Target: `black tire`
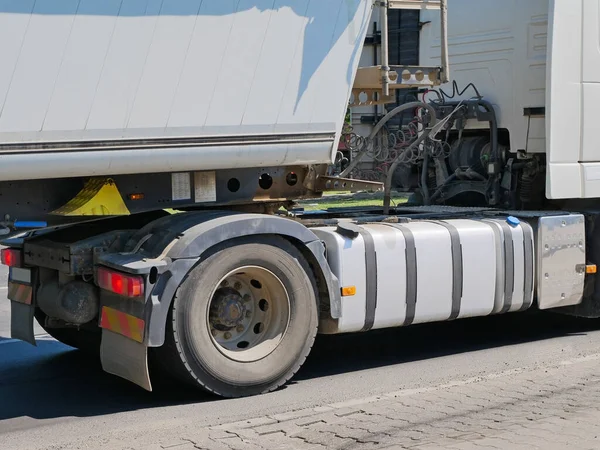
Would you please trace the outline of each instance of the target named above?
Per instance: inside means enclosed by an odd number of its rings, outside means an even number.
[[[38,307],[35,313],[35,317],[37,321],[44,330],[47,333],[53,338],[67,346],[74,348],[90,355],[98,355],[100,350],[101,336],[100,329],[96,332],[84,329],[68,328],[51,328],[45,326],[46,316]]]
[[[316,336],[318,324],[318,313],[315,283],[308,266],[300,251],[282,237],[261,237],[241,239],[218,250],[202,261],[191,271],[178,289],[167,320],[165,344],[156,350],[154,357],[164,369],[190,383],[217,395],[230,398],[256,395],[272,391],[285,384],[299,369],[310,352]],[[246,266],[255,266],[266,269],[277,277],[287,292],[289,310],[287,326],[278,344],[271,353],[256,361],[240,362],[226,356],[219,350],[217,342],[213,340],[207,318],[212,296],[222,279],[231,272]]]

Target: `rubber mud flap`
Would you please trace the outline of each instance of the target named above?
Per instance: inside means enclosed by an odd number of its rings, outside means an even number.
[[[34,319],[35,307],[31,305],[11,301],[11,337],[14,339],[18,339],[36,346],[36,341],[34,333]]]
[[[116,333],[103,329],[100,350],[100,357],[103,370],[108,373],[115,375],[132,382],[149,391],[152,391],[152,387],[149,374],[147,350],[147,346],[139,343]]]

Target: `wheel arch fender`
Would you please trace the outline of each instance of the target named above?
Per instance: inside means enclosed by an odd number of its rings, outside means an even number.
[[[275,235],[285,238],[298,248],[306,258],[314,273],[321,298],[319,306],[334,318],[339,318],[341,314],[341,297],[339,281],[332,272],[326,259],[324,245],[312,231],[300,223],[283,217],[254,214],[194,214],[197,220],[190,223],[187,213],[172,217],[172,220],[159,219],[162,230],[166,224],[174,235],[172,240],[162,238],[162,252],[164,259],[171,262],[154,285],[149,299],[150,311],[147,316],[149,321],[147,344],[151,347],[158,347],[164,345],[167,316],[177,290],[191,270],[202,260],[222,247],[229,245],[237,239],[260,235]],[[161,250],[155,247],[149,253],[156,253]],[[190,226],[181,228],[181,222]],[[169,240],[168,246],[163,244]]]

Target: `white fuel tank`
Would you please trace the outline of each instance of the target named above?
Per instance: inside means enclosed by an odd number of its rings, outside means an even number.
[[[520,221],[458,219],[439,221],[423,221],[400,224],[384,223],[361,225],[343,224],[338,227],[323,227],[312,230],[325,243],[328,261],[342,288],[355,288],[355,294],[342,297],[342,318],[323,323],[321,328],[323,333],[344,333],[494,314],[528,309],[533,301],[534,279],[534,234],[531,225]]]

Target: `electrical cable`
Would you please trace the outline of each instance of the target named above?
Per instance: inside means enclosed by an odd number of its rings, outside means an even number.
[[[452,151],[448,139],[434,139],[440,131],[445,130],[447,136],[452,126],[451,120],[464,106],[465,99],[453,105],[452,111],[439,121],[437,117],[439,113],[435,106],[444,106],[452,99],[462,96],[471,88],[477,96],[471,99],[486,110],[490,116],[492,141],[497,137],[496,121],[493,106],[484,100],[474,83],[469,83],[462,91],[454,80],[450,94],[441,89],[430,89],[423,92],[423,100],[432,93],[438,97],[435,101],[416,101],[400,105],[385,115],[374,127],[367,138],[356,134],[351,125],[345,129],[342,138],[347,150],[354,156],[348,166],[338,175],[341,179],[353,174],[353,178],[377,181],[384,176],[384,212],[388,214],[391,201],[391,186],[394,174],[400,164],[415,165],[422,163],[420,182],[424,202],[426,205],[438,198],[442,191],[457,178],[458,174],[451,174],[431,197],[428,186],[429,158],[446,159]],[[412,109],[415,109],[415,117],[406,125],[397,131],[393,131],[387,126],[391,119]],[[358,164],[368,155],[376,164],[375,170],[357,170]],[[497,147],[493,145],[492,159],[497,160]],[[421,110],[427,110],[426,116],[418,116]]]
[[[362,138],[358,153],[353,159],[349,166],[340,174],[340,178],[345,178],[350,174],[362,159],[372,148],[371,146],[377,136],[384,126],[386,124],[394,117],[400,113],[412,109],[424,108],[429,111],[433,121],[435,117],[435,109],[426,103],[418,102],[411,102],[395,108],[383,117],[376,125],[370,134],[367,138]]]
[[[474,90],[475,94],[475,98],[479,100],[483,99],[483,97],[474,83],[470,83],[461,91],[456,80],[454,80],[452,84],[452,94],[448,94],[442,89],[431,89],[426,92],[429,93],[435,93],[438,97],[438,101],[432,101],[442,105],[446,104],[448,100],[452,100],[458,97],[462,97],[470,88]]]

